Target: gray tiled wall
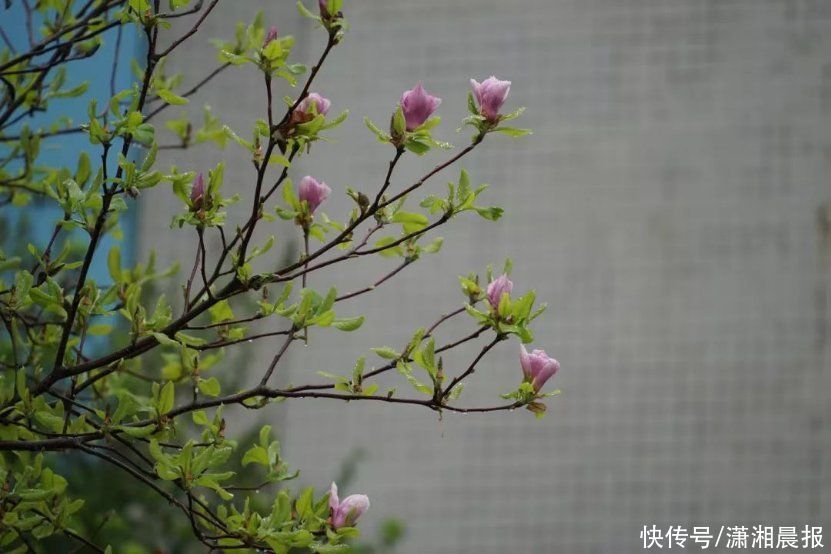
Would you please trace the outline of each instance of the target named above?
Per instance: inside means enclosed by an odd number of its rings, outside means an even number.
[[[388,154],[363,127],[364,114],[384,123],[402,91],[419,79],[442,98],[440,136],[461,145],[468,139],[454,132],[463,113],[468,78],[495,74],[514,81],[510,104],[528,106],[524,122],[536,133],[520,142],[495,137],[464,162],[476,180],[493,183],[487,198],[507,208],[500,225],[467,218],[445,232],[445,249],[364,300],[368,323],[359,334],[315,333],[310,348],[296,347],[279,380],[298,383],[314,380],[314,370],[345,371],[370,345],[401,345],[412,330],[460,303],[455,276],[513,257],[517,290],[534,287],[551,308],[536,330],[538,343],[563,362],[555,384],[564,391],[541,423],[524,411],[486,416],[437,416],[422,409],[316,401],[288,403],[268,415],[282,430],[286,458],[304,470],[302,481],[323,487],[353,448],[367,449],[353,488],[370,494],[374,504],[366,526],[388,514],[405,518],[410,533],[402,553],[489,553],[520,552],[610,553],[639,551],[641,525],[831,524],[831,413],[827,394],[831,387],[831,231],[817,223],[819,208],[831,199],[831,3],[826,1],[700,0],[346,0],[352,29],[315,87],[353,115],[331,144],[320,144],[295,177],[311,172],[339,191],[349,185],[366,189],[381,181]],[[321,50],[322,32],[310,33],[290,2],[224,2],[208,23],[205,36],[230,36],[230,23],[264,8],[283,33],[297,33],[303,58],[309,62]],[[264,91],[253,69],[223,76],[193,104],[209,103],[236,129],[246,129],[262,112]],[[160,248],[165,259],[191,260],[192,237],[161,241],[169,220],[168,193],[156,190],[142,205],[142,241]],[[481,368],[466,401],[483,404],[517,383],[517,344],[501,345]],[[215,66],[214,53],[202,39],[170,61],[196,78]],[[327,278],[346,291],[381,274],[386,263],[348,266]],[[252,168],[229,146],[227,181],[250,195]],[[407,159],[393,184],[400,188],[442,158]],[[190,168],[217,162],[215,150],[200,148],[168,158]],[[258,371],[274,345],[266,345],[248,365]],[[442,339],[461,336],[470,322],[446,327]],[[338,197],[326,210],[333,215],[345,213],[348,203]],[[430,187],[438,191],[455,172],[442,174]],[[472,354],[446,359],[454,369]],[[280,240],[288,240],[291,230],[279,226]]]

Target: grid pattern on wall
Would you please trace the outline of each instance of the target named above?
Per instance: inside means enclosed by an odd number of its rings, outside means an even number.
[[[456,276],[513,257],[517,291],[533,287],[551,307],[537,327],[537,343],[561,360],[563,369],[552,383],[563,390],[542,422],[525,413],[437,417],[425,410],[356,403],[290,402],[268,415],[281,430],[286,459],[305,470],[301,481],[323,488],[355,448],[366,450],[349,491],[367,492],[374,502],[366,527],[388,515],[407,521],[408,539],[400,551],[493,554],[508,552],[616,553],[638,551],[641,525],[831,525],[831,415],[826,392],[831,389],[831,235],[817,221],[818,210],[831,199],[831,4],[823,1],[702,0],[430,0],[408,1],[363,0],[348,3],[352,28],[315,88],[333,100],[333,111],[349,107],[352,115],[333,143],[316,145],[307,169],[336,189],[373,186],[383,178],[388,152],[363,128],[363,115],[384,123],[402,91],[423,78],[427,89],[443,98],[441,137],[463,145],[468,137],[454,132],[464,113],[468,77],[496,75],[513,80],[510,106],[528,106],[523,123],[535,129],[532,138],[490,140],[464,162],[475,180],[494,184],[485,196],[507,210],[500,224],[467,218],[444,232],[445,248],[362,300],[369,321],[359,333],[315,332],[309,349],[298,346],[278,379],[298,383],[313,380],[316,369],[344,373],[370,346],[403,344],[413,330],[461,304]],[[246,129],[260,113],[264,94],[252,69],[246,74],[226,75],[195,103],[208,102],[235,128]],[[307,61],[319,52],[324,35],[306,32],[290,3],[223,3],[205,31],[214,36],[230,35],[229,23],[264,7],[283,33],[296,32]],[[519,377],[517,343],[500,345],[464,395],[465,402],[483,404],[515,385]],[[327,278],[345,291],[381,276],[389,261],[345,267]],[[201,75],[216,64],[212,50],[193,42],[172,63]],[[143,243],[160,244],[170,214],[153,202],[142,214]],[[403,187],[443,158],[434,154],[404,160],[392,186]],[[227,181],[249,194],[250,165],[230,151]],[[192,167],[217,161],[214,151],[198,149],[169,158]],[[191,259],[192,236],[163,245],[167,259]],[[473,323],[459,319],[441,328],[440,343],[469,332]],[[469,349],[445,360],[452,372],[475,353]],[[326,208],[332,215],[345,213],[349,203],[338,196]],[[268,344],[247,364],[257,369],[271,357]],[[444,172],[427,187],[439,191],[455,173]],[[393,379],[382,382],[403,392],[407,385]],[[311,284],[324,288],[331,283],[315,276]]]

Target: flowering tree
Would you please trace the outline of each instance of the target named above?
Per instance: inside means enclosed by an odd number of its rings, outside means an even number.
[[[545,308],[535,306],[535,293],[514,294],[509,262],[501,276],[471,274],[460,278],[463,300],[398,348],[367,344],[378,362],[370,368],[362,356],[348,375],[321,374],[326,381],[301,385],[282,384],[277,370],[290,347],[322,326],[353,332],[365,320],[348,301],[369,294],[410,265],[439,250],[442,239],[428,240],[434,230],[469,212],[496,221],[503,210],[478,204],[487,187],[473,185],[465,169],[444,193],[419,196],[429,180],[464,157],[492,135],[523,136],[528,131],[504,125],[523,111],[503,112],[511,83],[493,77],[472,83],[464,125],[472,129],[472,141],[411,184],[396,184],[395,169],[401,157],[452,147],[433,138],[440,101],[420,83],[403,93],[386,130],[366,119],[367,127],[392,154],[377,189],[360,191],[327,184],[309,174],[294,181],[293,164],[348,117],[331,114],[333,102],[313,90],[315,78],[348,29],[341,0],[320,0],[316,14],[297,4],[326,39],[319,60],[310,68],[290,61],[294,39],[266,28],[260,15],[249,25],[238,24],[234,40],[217,42],[219,67],[183,91],[182,76],[164,74],[165,59],[198,31],[220,1],[158,0],[46,0],[24,5],[29,22],[30,48],[20,52],[7,40],[0,56],[0,141],[5,151],[0,164],[0,207],[19,211],[32,201],[56,207],[60,215],[48,224],[52,238],[16,256],[0,251],[0,315],[2,319],[0,393],[0,550],[14,552],[45,550],[41,541],[78,541],[80,548],[111,552],[78,523],[91,491],[61,472],[77,455],[114,468],[160,498],[163,510],[182,515],[196,540],[213,549],[250,549],[282,553],[299,548],[323,553],[345,551],[371,501],[361,493],[340,498],[335,483],[322,493],[280,485],[296,475],[284,461],[267,425],[252,440],[226,437],[226,423],[239,408],[262,409],[281,399],[310,398],[417,405],[438,412],[491,412],[525,407],[541,417],[545,411],[543,386],[560,365],[542,351],[519,347],[518,387],[493,406],[460,405],[463,386],[490,351],[501,341],[533,342],[530,324]],[[166,121],[183,148],[199,142],[237,142],[252,160],[250,180],[250,197],[223,196],[224,164],[209,168],[158,168],[155,118],[172,105],[180,105],[223,70],[250,65],[264,83],[262,113],[248,141],[209,113],[197,130],[187,118]],[[181,297],[168,301],[156,288],[176,276],[156,269],[150,254],[147,262],[125,267],[118,246],[100,252],[104,235],[120,236],[119,220],[140,195],[154,195],[167,182],[182,206],[171,233],[193,230],[195,261],[181,279]],[[27,119],[37,112],[55,113],[55,100],[84,94],[86,85],[66,86],[67,68],[75,60],[96,56],[103,35],[112,28],[137,28],[148,48],[132,87],[113,92],[106,107],[90,101],[87,120],[76,126],[64,116],[32,129]],[[315,290],[307,278],[314,273],[335,270],[342,262],[382,255],[395,261],[391,271],[356,291]],[[274,356],[252,385],[232,386],[222,377],[222,350],[255,342],[265,343]],[[273,238],[258,244],[254,232],[277,217],[294,222],[304,247],[298,258],[275,263]],[[40,147],[54,136],[76,134],[91,144],[72,167],[50,166]],[[477,340],[483,343],[474,358],[460,368],[446,367],[441,354]],[[373,377],[396,370],[413,390],[408,394],[380,390]],[[470,318],[472,331],[463,337],[440,338],[440,325],[459,316]],[[337,219],[322,212],[331,194],[347,194],[355,204]],[[300,90],[282,106],[271,92],[275,79],[283,79]],[[227,221],[226,206],[239,201],[251,203],[248,217],[241,221]],[[110,277],[95,279],[90,270],[95,256],[106,256]],[[192,18],[186,33],[169,37],[170,19]],[[209,235],[222,243],[215,254],[205,247]],[[254,270],[255,259],[271,268],[263,272]]]

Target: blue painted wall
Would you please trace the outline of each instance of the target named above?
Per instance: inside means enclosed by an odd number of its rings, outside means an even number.
[[[118,29],[111,29],[102,35],[104,44],[92,58],[71,62],[67,66],[67,87],[72,87],[86,81],[90,84],[85,94],[77,98],[52,100],[48,110],[24,119],[6,132],[13,134],[27,124],[31,128],[46,127],[60,117],[67,116],[76,125],[86,121],[88,104],[92,98],[97,99],[99,108],[106,105],[110,98],[111,76],[115,56]],[[10,206],[0,211],[0,216],[10,223],[12,228],[22,225],[24,218],[28,223],[25,236],[0,237],[7,248],[11,239],[24,245],[30,242],[42,247],[47,244],[56,221],[62,214],[52,203],[36,199],[23,210]],[[80,153],[86,150],[92,162],[94,171],[101,156],[101,145],[92,145],[83,133],[46,138],[42,141],[39,163],[47,165],[75,167]],[[131,68],[132,60],[143,60],[144,41],[132,26],[125,26],[122,31],[114,82],[116,92],[130,87],[135,78]],[[15,3],[8,9],[0,11],[4,31],[19,52],[29,47],[25,13],[20,4]],[[120,218],[124,236],[121,246],[123,264],[133,264],[137,215],[134,209],[138,206],[133,200],[127,199],[130,210]],[[106,263],[106,254],[116,241],[109,235],[102,239],[90,270],[90,276],[99,283],[106,283],[109,279]],[[120,147],[110,149],[108,163],[112,175]],[[35,40],[40,39],[39,22],[36,18],[33,22]],[[0,142],[0,152],[6,147]]]

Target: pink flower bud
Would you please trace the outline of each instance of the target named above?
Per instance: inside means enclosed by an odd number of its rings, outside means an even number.
[[[326,115],[331,105],[330,100],[315,92],[311,92],[301,101],[296,110],[302,117],[302,119],[310,119],[311,111],[312,106],[314,106],[317,114]]]
[[[327,199],[331,193],[331,189],[327,186],[325,182],[319,182],[310,176],[305,176],[301,181],[299,187],[299,200],[306,201],[308,205],[309,213],[314,213],[317,207]]]
[[[498,307],[503,294],[512,292],[513,287],[513,283],[508,279],[507,275],[504,274],[493,280],[488,286],[486,290],[487,297],[490,304],[495,311]]]
[[[529,354],[523,345],[521,346],[520,361],[524,376],[524,380],[531,383],[535,391],[539,392],[542,387],[548,379],[555,375],[560,368],[559,362],[555,359],[548,356],[544,350],[538,349],[534,350]]]
[[[337,485],[333,482],[330,489],[329,505],[331,510],[332,524],[335,529],[343,527],[352,527],[361,516],[367,511],[370,506],[369,498],[366,495],[358,494],[348,496],[341,502],[338,497],[338,492]]]
[[[196,177],[192,185],[190,196],[193,211],[201,209],[203,203],[205,191],[204,178],[202,173],[200,172]]]
[[[441,103],[441,99],[431,95],[424,90],[422,82],[419,81],[414,88],[403,93],[401,101],[401,105],[404,115],[406,123],[406,130],[411,131],[423,124],[434,112]]]
[[[474,91],[474,95],[479,105],[481,115],[491,121],[496,121],[499,117],[499,111],[506,99],[510,90],[511,82],[499,80],[494,76],[492,76],[480,83],[473,79],[470,81]]]
[[[278,30],[276,26],[271,26],[268,31],[265,37],[263,44],[264,49],[267,45],[278,37]]]
[[[321,17],[325,18],[329,15],[328,6],[328,0],[319,0],[319,8]]]

